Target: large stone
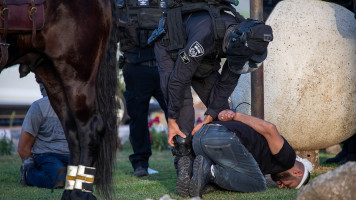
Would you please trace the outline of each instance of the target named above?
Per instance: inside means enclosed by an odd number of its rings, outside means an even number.
[[[243,113],[249,115],[251,115],[251,77],[250,73],[246,73],[248,74],[242,74],[239,79],[237,87],[236,87],[231,96],[231,100],[232,106],[238,112]]]
[[[277,4],[266,23],[273,27],[274,39],[268,47],[269,52],[264,64],[264,93],[265,119],[274,123],[282,134],[296,150],[313,150],[322,149],[341,142],[353,135],[356,131],[356,21],[353,13],[343,7],[335,4],[313,0],[284,0]],[[240,79],[238,86],[244,85]],[[235,105],[241,103],[233,100]],[[240,92],[242,96],[247,95]]]
[[[274,40],[269,47],[269,54],[264,66],[265,90],[265,119],[274,122],[282,133],[295,149],[306,150],[321,149],[343,141],[356,132],[356,21],[352,12],[338,5],[314,0],[287,0],[279,3],[269,17],[267,23],[272,26],[274,33]]]
[[[343,200],[347,200],[356,199],[356,184],[355,186],[356,178],[356,162],[349,162],[335,169],[324,174],[320,175],[314,179],[308,184],[302,187],[298,192],[296,200],[314,200],[318,199]]]

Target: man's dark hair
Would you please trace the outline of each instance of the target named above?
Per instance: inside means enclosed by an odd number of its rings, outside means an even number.
[[[282,179],[288,178],[292,176],[289,172],[280,172],[282,173],[271,174],[271,177],[274,182],[276,182]],[[310,172],[308,172],[308,175],[306,179],[303,184],[304,185],[308,184],[308,183],[310,180]]]
[[[281,179],[290,177],[292,175],[288,172],[280,172],[282,173],[271,174],[271,177],[274,182],[281,180]]]

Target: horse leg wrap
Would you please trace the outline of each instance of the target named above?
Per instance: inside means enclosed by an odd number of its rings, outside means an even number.
[[[73,190],[74,188],[76,178],[78,167],[79,166],[72,166],[68,165],[67,170],[66,181],[64,189],[67,190]]]
[[[74,186],[74,189],[80,190],[84,192],[93,192],[93,188],[94,178],[96,170],[94,167],[87,167],[79,164],[77,174],[76,173],[76,178]]]

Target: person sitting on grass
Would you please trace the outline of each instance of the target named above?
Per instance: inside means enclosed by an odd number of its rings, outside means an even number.
[[[69,159],[69,150],[63,129],[59,120],[50,103],[45,90],[41,82],[38,80],[43,97],[32,104],[27,113],[23,123],[18,148],[18,153],[22,160],[20,184],[24,186],[36,186],[36,187],[52,189],[57,188],[63,188],[66,176],[65,171],[61,174],[57,173],[62,169],[67,167]]]
[[[310,176],[310,172],[313,168],[311,163],[306,159],[302,159],[298,157],[293,149],[289,144],[279,133],[275,125],[264,120],[240,113],[226,110],[219,113],[218,118],[221,121],[214,121],[208,124],[203,125],[196,133],[193,138],[192,144],[196,157],[192,163],[188,157],[185,157],[178,162],[179,169],[185,169],[178,171],[177,186],[177,192],[182,196],[190,195],[191,197],[202,196],[204,190],[206,185],[215,184],[220,188],[232,191],[245,192],[256,192],[263,191],[267,189],[266,181],[263,175],[270,174],[272,178],[280,188],[298,188],[308,183]]]

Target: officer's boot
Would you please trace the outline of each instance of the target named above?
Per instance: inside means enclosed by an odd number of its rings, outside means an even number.
[[[214,182],[214,176],[212,173],[212,168],[211,170],[212,165],[212,161],[211,161],[207,158],[203,157],[202,155],[198,155],[195,159],[194,161],[193,168],[193,176],[191,179],[189,183],[189,193],[191,197],[202,197],[206,185]]]
[[[177,176],[176,189],[177,193],[181,196],[186,197],[189,195],[189,183],[192,173],[192,161],[194,158],[192,148],[192,136],[187,134],[187,138],[183,138],[179,136],[175,136],[174,138],[174,142],[175,146],[172,150],[172,152],[175,157],[175,166],[177,170]],[[185,133],[184,130],[183,133]]]

